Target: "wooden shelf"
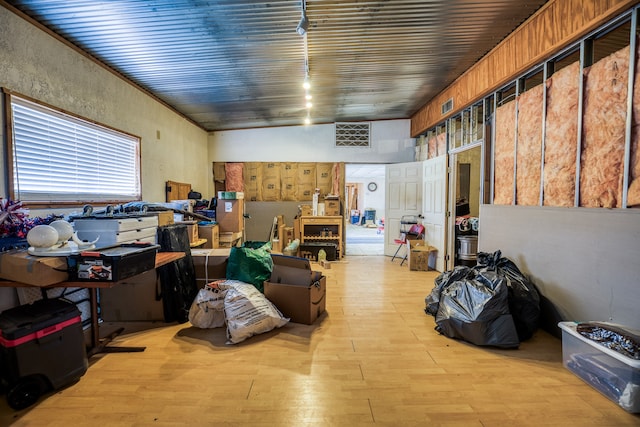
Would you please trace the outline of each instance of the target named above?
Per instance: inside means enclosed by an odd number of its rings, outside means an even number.
[[[339,240],[340,238],[340,236],[328,236],[310,235],[307,235],[303,236],[303,239],[308,241],[309,240]]]
[[[343,216],[302,216],[299,218],[300,224],[300,244],[316,242],[327,242],[336,243],[337,247],[336,257],[340,258],[344,256],[343,243]],[[321,234],[325,229],[331,232],[331,236],[324,236]]]

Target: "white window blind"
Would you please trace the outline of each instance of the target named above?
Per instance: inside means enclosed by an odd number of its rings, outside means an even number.
[[[55,202],[80,202],[112,201],[125,202],[141,199],[140,182],[139,138],[92,123],[16,96],[11,94],[12,145],[13,165],[12,196],[15,200],[50,203]]]

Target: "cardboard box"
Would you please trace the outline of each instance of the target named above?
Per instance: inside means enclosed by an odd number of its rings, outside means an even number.
[[[210,224],[206,225],[202,224],[198,224],[198,235],[200,239],[205,239],[208,241],[203,244],[202,248],[207,249],[215,249],[219,248],[219,226],[216,224]]]
[[[244,193],[242,192],[228,191],[219,191],[218,194],[218,199],[226,200],[243,199],[244,199]]]
[[[197,241],[198,241],[199,237],[198,230],[198,226],[197,221],[182,221],[180,222],[176,222],[179,224],[183,224],[187,226],[189,241],[192,244]]]
[[[230,253],[230,249],[218,248],[220,249],[192,249],[191,253],[195,270],[196,282],[199,288],[203,288],[205,284],[217,279],[225,279],[228,258]]]
[[[234,199],[232,200],[219,200],[216,212],[216,220],[219,226],[219,233],[228,232],[239,232],[243,230],[244,222],[243,214],[244,214],[244,199]]]
[[[32,256],[26,251],[15,251],[0,253],[0,278],[36,286],[47,286],[66,281],[69,279],[67,268],[67,257],[48,257]]]
[[[219,248],[229,248],[234,246],[238,246],[242,239],[242,232],[219,232]]]
[[[335,199],[325,199],[325,210],[324,215],[327,216],[339,216],[340,214],[340,201]]]
[[[152,212],[152,214],[157,216],[158,218],[158,226],[163,226],[167,225],[174,224],[174,212],[171,210],[166,210],[168,211],[164,211]]]
[[[100,302],[101,318],[105,321],[119,322],[136,321],[164,321],[164,316],[163,303],[161,298],[160,286],[157,271],[154,269],[122,281],[116,286],[109,288],[100,289]]]
[[[303,258],[280,255],[272,255],[274,265],[270,280],[264,282],[264,295],[287,317],[294,323],[313,324],[321,313],[325,312],[326,302],[326,277],[320,273],[312,270],[309,260]]]
[[[425,241],[420,239],[418,240],[407,240],[408,257],[409,271],[426,271],[430,270],[430,266],[429,261],[431,253],[435,252],[437,248],[427,245]]]
[[[579,333],[575,322],[561,322],[557,325],[562,329],[562,343],[563,365],[581,379],[627,411],[631,413],[640,413],[640,361],[626,355],[588,338]],[[612,324],[611,326],[628,330],[630,335],[638,335],[640,332]],[[607,325],[606,321],[601,324]]]
[[[300,216],[311,216],[312,214],[312,205],[308,205],[306,204],[304,205],[300,205]]]

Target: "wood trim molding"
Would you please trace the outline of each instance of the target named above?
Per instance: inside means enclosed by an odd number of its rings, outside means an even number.
[[[638,4],[640,0],[551,0],[513,32],[504,40],[449,86],[416,112],[411,118],[411,136],[415,137],[481,99],[534,66],[542,62],[600,26]],[[455,108],[445,115],[441,113],[441,105],[451,97],[454,101]]]

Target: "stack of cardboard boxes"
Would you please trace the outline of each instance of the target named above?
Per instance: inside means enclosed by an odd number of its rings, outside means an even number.
[[[216,219],[219,229],[219,238],[220,246],[225,247],[235,246],[241,240],[244,228],[244,194],[240,192],[218,192],[218,193],[218,205],[216,211]]]

